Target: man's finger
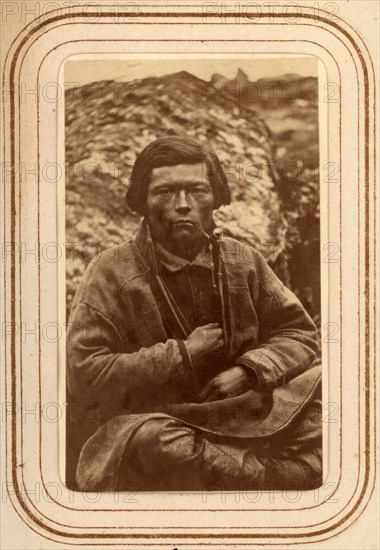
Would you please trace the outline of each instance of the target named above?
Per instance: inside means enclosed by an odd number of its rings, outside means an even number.
[[[202,399],[206,398],[208,394],[213,391],[214,387],[214,384],[212,379],[203,389],[199,394]]]
[[[223,398],[223,394],[217,389],[216,388],[213,392],[208,395],[204,401],[205,402],[215,401]]]
[[[210,350],[212,354],[219,354],[223,348],[224,347],[224,343],[223,341],[221,342],[217,342],[212,346],[211,350]]]
[[[206,388],[202,390],[199,395],[202,400],[205,400],[210,393],[211,391],[211,389],[209,389],[207,390]]]
[[[213,401],[211,400],[213,400],[215,395],[216,395],[216,391],[210,388],[210,390],[201,394],[201,398],[203,402]]]

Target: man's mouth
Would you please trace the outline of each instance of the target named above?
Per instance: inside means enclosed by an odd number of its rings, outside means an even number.
[[[187,219],[180,219],[173,222],[174,227],[175,226],[182,226],[195,227],[195,223],[191,220]]]

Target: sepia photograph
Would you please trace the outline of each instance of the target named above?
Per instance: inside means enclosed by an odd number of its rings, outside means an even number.
[[[249,548],[378,549],[379,543],[378,454],[378,374],[377,299],[380,290],[377,265],[379,165],[378,137],[379,3],[372,0],[297,2],[257,1],[227,2],[51,2],[47,0],[5,1],[1,3],[2,115],[2,210],[1,480],[1,548],[130,548],[134,550],[244,549]]]
[[[319,92],[320,63],[316,57],[303,55],[179,56],[78,57],[66,59],[63,70],[65,91],[65,122],[66,374],[65,485],[73,491],[141,491],[145,492],[307,490],[319,488],[323,482],[322,399],[320,220],[320,115]]]
[[[1,451],[1,549],[122,548],[162,550],[276,548],[378,549],[378,347],[378,148],[379,3],[374,0],[303,2],[146,2],[51,2],[47,0],[7,1],[0,3],[2,37],[2,240]]]

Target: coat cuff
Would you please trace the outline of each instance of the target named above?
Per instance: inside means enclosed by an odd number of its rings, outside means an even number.
[[[240,358],[234,363],[238,366],[244,367],[248,371],[251,376],[252,389],[256,391],[262,390],[265,384],[262,374],[259,367],[255,364],[250,361],[244,360],[244,358]]]
[[[185,373],[190,380],[191,380],[192,384],[195,389],[199,389],[199,382],[193,364],[186,342],[187,341],[181,340],[177,340],[177,342],[182,360],[183,368],[184,366]]]
[[[247,352],[236,361],[236,363],[249,368],[253,370],[258,380],[261,390],[272,390],[276,387],[285,383],[286,368],[278,356],[270,350],[263,347]]]

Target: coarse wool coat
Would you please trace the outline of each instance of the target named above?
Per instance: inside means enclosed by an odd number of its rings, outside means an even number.
[[[222,238],[221,249],[227,318],[227,344],[217,369],[211,369],[208,377],[199,376],[190,359],[183,338],[178,332],[155,278],[147,235],[146,222],[143,222],[134,240],[103,252],[91,262],[76,293],[68,326],[67,352],[68,362],[68,385],[71,393],[84,406],[90,408],[96,421],[93,434],[84,446],[80,458],[77,477],[79,486],[84,490],[116,490],[119,477],[118,469],[129,440],[144,415],[168,416],[205,433],[232,440],[267,439],[286,432],[293,422],[302,422],[302,412],[320,397],[321,368],[314,362],[318,352],[318,337],[315,325],[297,298],[277,277],[257,250],[229,237]],[[203,385],[217,373],[233,365],[243,365],[254,373],[255,387],[239,396],[210,402],[199,402],[200,379]],[[314,415],[314,424],[300,429],[304,440],[308,429],[317,445],[321,446],[321,437],[314,434],[321,431],[320,415]],[[209,261],[206,254],[199,262]]]

